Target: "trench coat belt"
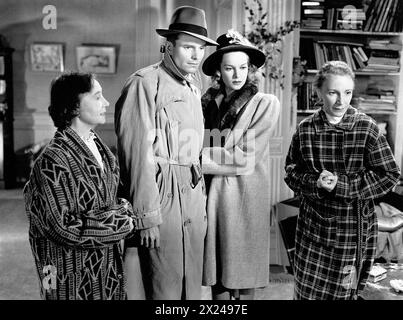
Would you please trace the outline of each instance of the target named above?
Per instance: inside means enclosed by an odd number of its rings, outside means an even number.
[[[198,159],[193,162],[186,163],[182,163],[172,159],[155,156],[155,158],[156,162],[161,163],[167,163],[171,165],[181,166],[190,168],[191,174],[192,175],[191,186],[194,189],[202,178],[202,172],[200,163]]]

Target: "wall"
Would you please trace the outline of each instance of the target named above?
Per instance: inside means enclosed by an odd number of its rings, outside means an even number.
[[[106,125],[97,129],[109,145],[114,144],[115,140],[113,129],[113,112],[115,103],[125,80],[134,70],[159,60],[160,54],[158,50],[161,39],[154,31],[159,26],[161,6],[159,1],[137,0],[93,0],[89,1],[71,0],[54,0],[50,3],[46,0],[1,0],[0,5],[0,34],[4,35],[15,50],[13,55],[14,81],[14,118],[15,151],[34,142],[38,142],[53,136],[54,128],[47,111],[47,107],[49,103],[49,85],[51,81],[59,73],[31,71],[29,52],[30,44],[34,42],[61,42],[65,44],[65,70],[76,70],[75,47],[83,43],[116,44],[120,45],[116,75],[97,75],[103,88],[105,97],[110,101]],[[57,30],[45,30],[42,25],[43,14],[42,9],[47,3],[55,6],[57,10]]]

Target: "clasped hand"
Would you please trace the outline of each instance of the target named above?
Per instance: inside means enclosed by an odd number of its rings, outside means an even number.
[[[331,192],[335,187],[337,183],[338,179],[337,175],[335,172],[334,174],[326,170],[323,170],[320,175],[317,181],[317,184],[318,188],[322,188],[326,190],[327,192]]]

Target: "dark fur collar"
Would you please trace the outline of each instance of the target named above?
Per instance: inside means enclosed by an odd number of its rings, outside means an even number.
[[[218,118],[219,116],[218,129],[222,130],[227,129],[232,129],[236,122],[239,112],[250,100],[258,91],[258,89],[255,85],[251,83],[247,83],[239,90],[234,92],[230,97],[228,101],[225,101],[225,92],[223,89],[209,88],[202,98],[202,105],[204,114],[211,114],[211,110],[208,110],[214,107],[219,109],[217,114]],[[224,97],[219,107],[215,104],[210,103],[211,101],[216,99],[221,93]]]

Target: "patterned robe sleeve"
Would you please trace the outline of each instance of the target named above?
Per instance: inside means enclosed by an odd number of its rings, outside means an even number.
[[[299,129],[297,129],[292,138],[291,144],[286,158],[285,169],[286,173],[284,179],[288,186],[298,195],[303,195],[308,198],[313,199],[323,199],[325,196],[325,191],[317,187],[317,181],[319,177],[319,173],[308,173],[305,165],[301,155],[299,133]]]
[[[43,235],[58,244],[87,249],[104,247],[118,242],[127,236],[133,229],[130,216],[131,206],[126,200],[120,199],[118,203],[100,210],[91,210],[87,211],[78,204],[79,197],[85,197],[85,194],[80,194],[77,185],[77,177],[73,176],[69,168],[48,157],[44,157],[40,162],[35,165],[30,181],[24,191],[26,199],[26,206],[30,213],[30,218],[35,224]]]
[[[280,104],[278,100],[275,96],[271,96],[270,100],[263,98],[249,126],[246,131],[238,132],[235,129],[232,136],[235,143],[231,144],[225,147],[212,147],[204,148],[202,152],[202,166],[204,174],[223,175],[231,176],[251,174],[254,170],[255,166],[261,159],[267,147],[271,132],[274,128],[279,116],[280,108]]]
[[[142,77],[136,75],[130,79],[124,88],[121,96],[116,104],[115,117],[115,127],[118,140],[118,150],[121,172],[121,177],[128,196],[132,203],[136,220],[137,229],[144,229],[156,226],[162,223],[159,189],[156,180],[156,165],[153,155],[153,144],[156,138],[155,121],[156,107],[154,90],[150,86],[149,82]]]
[[[338,175],[338,181],[334,193],[335,198],[340,198],[344,199],[348,202],[358,198],[362,200],[372,199],[383,196],[387,193],[397,184],[400,174],[400,170],[395,160],[391,150],[384,135],[380,133],[378,128],[376,126],[376,137],[372,146],[369,147],[368,154],[364,160],[364,170],[357,173],[348,175],[342,174]]]

